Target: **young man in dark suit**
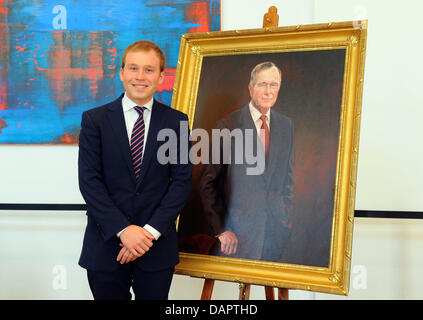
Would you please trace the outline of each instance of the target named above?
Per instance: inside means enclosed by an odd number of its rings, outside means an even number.
[[[160,129],[172,129],[178,135],[178,141],[185,141],[189,144],[189,130],[180,130],[182,121],[187,121],[186,115],[156,101],[153,96],[159,84],[163,83],[165,60],[164,54],[157,45],[149,41],[137,41],[128,47],[123,54],[120,75],[125,91],[118,99],[105,105],[84,112],[82,116],[78,161],[80,190],[87,204],[87,224],[79,264],[87,270],[89,285],[95,299],[131,299],[130,287],[134,291],[135,299],[167,299],[175,266],[179,261],[175,219],[187,200],[191,186],[192,167],[190,163],[170,163],[162,164],[157,157],[157,151],[164,142],[157,140]],[[178,154],[185,151],[176,146]]]

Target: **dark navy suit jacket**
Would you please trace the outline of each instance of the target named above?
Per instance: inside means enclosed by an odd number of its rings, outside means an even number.
[[[294,185],[293,163],[294,159],[294,148],[293,123],[291,119],[271,109],[269,155],[264,173],[256,175],[248,175],[246,168],[252,166],[245,162],[239,163],[222,163],[205,165],[199,184],[201,199],[213,236],[229,230],[235,233],[238,238],[238,251],[230,257],[280,262],[283,252],[292,229]],[[240,129],[246,135],[245,129],[249,129],[253,134],[253,141],[257,141],[258,135],[247,104],[217,122],[216,128],[229,130]],[[249,146],[245,141],[244,152],[249,148],[253,148],[252,153],[257,154],[257,145]],[[232,138],[230,147],[232,156],[238,152]],[[219,244],[216,253],[220,255]],[[234,162],[234,155],[230,161]]]
[[[185,141],[184,145],[189,145],[189,132],[180,132],[181,121],[188,121],[186,115],[154,100],[149,129],[139,180],[136,182],[130,152],[130,147],[122,107],[122,96],[111,103],[83,112],[79,142],[79,157],[78,161],[80,190],[87,205],[87,222],[79,264],[84,268],[97,271],[113,271],[118,267],[117,256],[121,248],[119,239],[115,234],[132,224],[143,226],[148,223],[162,234],[146,254],[135,260],[137,265],[145,271],[159,270],[176,265],[179,261],[175,219],[185,204],[190,191],[192,170],[191,164],[160,164],[157,158],[157,150],[167,141],[158,141],[157,136],[160,130],[166,128],[174,130],[178,137],[177,152],[180,154],[179,141]]]

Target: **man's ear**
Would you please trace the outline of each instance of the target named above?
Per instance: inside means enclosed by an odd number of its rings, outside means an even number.
[[[164,80],[165,74],[165,72],[163,71],[160,73],[159,84],[162,84]]]
[[[120,79],[123,83],[123,68],[121,68],[119,73]]]
[[[253,95],[253,89],[251,83],[252,82],[249,82],[248,87],[249,93],[251,98]]]

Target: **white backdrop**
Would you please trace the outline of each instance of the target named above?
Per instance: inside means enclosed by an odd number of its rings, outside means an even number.
[[[422,74],[420,33],[421,23],[417,18],[423,10],[423,0],[405,0],[401,2],[374,0],[317,0],[277,1],[255,0],[222,0],[222,26],[223,30],[261,27],[263,16],[270,5],[277,5],[280,16],[279,26],[350,20],[364,17],[369,19],[368,40],[359,162],[356,209],[365,210],[423,210],[423,198],[420,183],[423,177],[421,137],[423,133],[417,123],[422,117],[422,98],[418,76]],[[91,299],[85,271],[77,265],[86,219],[83,212],[19,211],[0,211],[0,255],[2,259],[0,266],[0,299]],[[357,218],[354,224],[350,295],[345,297],[291,290],[290,299],[422,299],[423,285],[421,274],[423,244],[422,240],[423,220]],[[0,203],[83,203],[77,184],[77,146],[4,146],[0,148]],[[200,299],[203,280],[175,275],[169,299]],[[238,284],[218,281],[214,288],[212,299],[238,299]],[[252,286],[251,299],[264,299],[264,287]]]
[[[423,179],[423,150],[422,146],[423,130],[421,123],[423,112],[422,80],[423,64],[421,57],[422,45],[419,34],[422,26],[421,13],[423,9],[423,1],[417,0],[393,1],[371,0],[360,1],[350,0],[337,1],[327,0],[316,0],[314,8],[314,23],[320,22],[350,20],[362,17],[369,20],[365,73],[357,184],[356,209],[365,210],[423,211],[423,189],[420,184]]]

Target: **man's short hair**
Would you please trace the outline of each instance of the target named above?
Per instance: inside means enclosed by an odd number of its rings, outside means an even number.
[[[163,72],[164,70],[166,61],[164,53],[162,51],[159,46],[157,46],[154,42],[146,40],[140,40],[135,42],[126,48],[122,56],[122,60],[121,67],[123,69],[125,65],[125,62],[127,54],[131,51],[148,51],[152,50],[155,51],[158,56],[160,60],[160,71]]]
[[[274,67],[278,70],[280,77],[281,82],[282,80],[282,72],[279,67],[277,67],[274,63],[270,61],[266,61],[259,64],[254,67],[251,73],[250,79],[250,83],[253,88],[255,84],[255,82],[256,74],[261,71],[267,69]]]

